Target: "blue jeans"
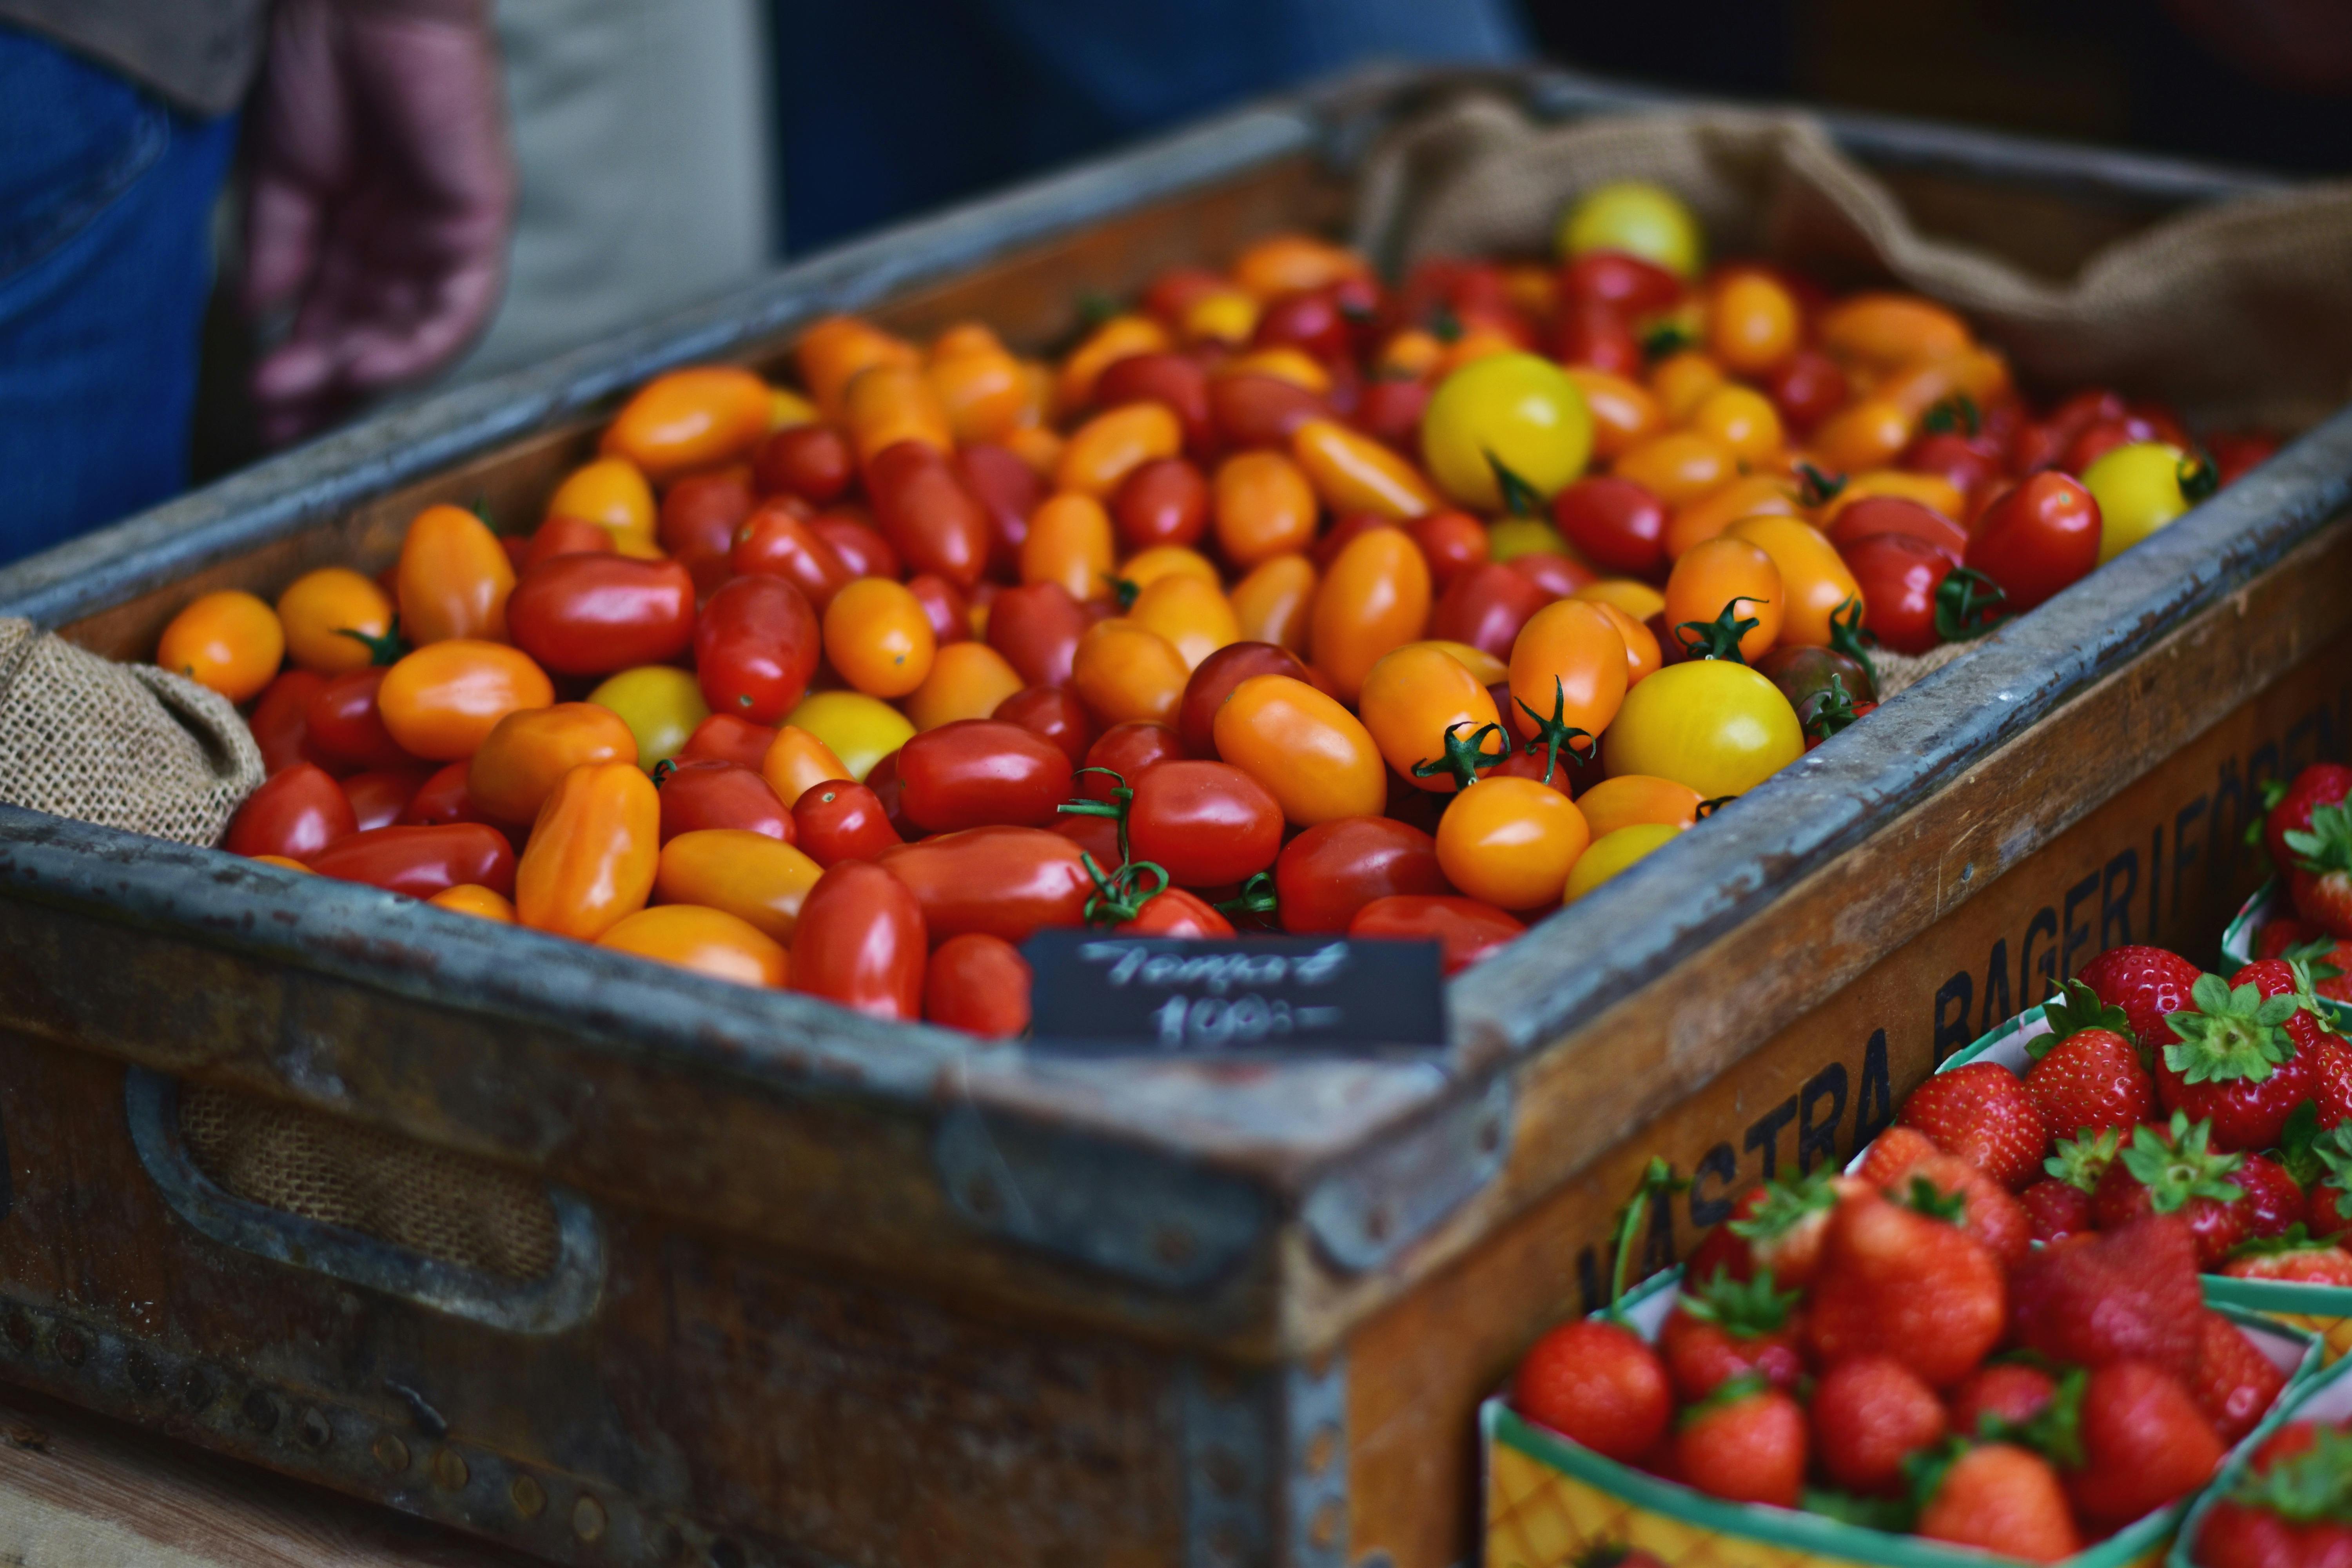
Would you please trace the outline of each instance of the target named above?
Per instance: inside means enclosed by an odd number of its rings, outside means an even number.
[[[192,121],[114,73],[29,34],[0,26],[0,562],[15,560],[167,499],[184,487],[201,323],[211,277],[210,216],[235,142],[235,115]]]

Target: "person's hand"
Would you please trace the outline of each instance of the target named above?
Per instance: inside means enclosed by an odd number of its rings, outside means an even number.
[[[264,439],[277,445],[311,432],[367,395],[425,374],[454,360],[487,323],[501,294],[517,182],[504,117],[499,53],[486,0],[278,0],[264,77],[255,100],[243,299],[250,313],[292,309],[290,333],[257,365],[252,384]]]

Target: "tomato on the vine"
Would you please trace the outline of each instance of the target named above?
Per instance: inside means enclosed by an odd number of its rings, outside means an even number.
[[[2082,484],[2062,473],[2046,471],[2032,475],[1993,499],[1976,522],[1966,549],[1963,563],[1986,574],[2005,592],[2007,607],[2021,612],[2039,605],[2093,570],[2099,561],[2103,526],[2100,505]]]

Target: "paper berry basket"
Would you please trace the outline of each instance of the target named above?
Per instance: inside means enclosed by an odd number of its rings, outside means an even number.
[[[2291,1384],[2278,1401],[2270,1427],[2298,1418],[2337,1423],[2352,1417],[2352,1362],[2341,1361],[2297,1384]],[[2167,1559],[2167,1568],[2197,1568],[2196,1546],[2205,1518],[2216,1500],[2228,1496],[2243,1475],[2252,1448],[2251,1444],[2230,1456],[2211,1486],[2201,1492],[2185,1515]]]
[[[1617,1568],[1977,1568],[2002,1560],[1978,1551],[1879,1531],[1803,1511],[1725,1501],[1618,1463],[1518,1415],[1499,1394],[1483,1403],[1480,1416],[1486,1514],[1484,1561],[1487,1568],[1555,1568],[1603,1564]],[[2231,1453],[2231,1465],[2270,1433],[2318,1363],[2315,1337],[2269,1319],[2231,1309],[2213,1297],[2207,1295],[2288,1377],[2288,1385],[2262,1423]],[[2153,1513],[2065,1561],[2066,1568],[2130,1568],[2160,1561],[2194,1498]],[[1653,1278],[1622,1303],[1628,1321],[1646,1340],[1654,1340],[1681,1283],[1680,1268]]]
[[[2283,911],[2284,890],[2275,878],[2258,889],[2239,910],[2223,932],[2220,952],[2227,968],[2233,970],[2253,961],[2260,931]],[[2320,998],[2338,1029],[2352,1030],[2352,1004],[2328,997]]]
[[[2240,1279],[2207,1274],[2203,1289],[2208,1300],[2219,1308],[2258,1314],[2315,1335],[2320,1342],[2320,1364],[2331,1364],[2352,1349],[2352,1288],[2268,1280]],[[2031,1040],[2052,1031],[2039,1005],[2017,1016],[1948,1058],[1937,1070],[1949,1071],[1976,1061],[1990,1060],[2021,1074],[2032,1064],[2026,1047]]]

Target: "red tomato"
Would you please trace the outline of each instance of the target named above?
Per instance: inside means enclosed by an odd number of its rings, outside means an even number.
[[[393,770],[417,766],[420,761],[399,745],[386,730],[378,703],[378,690],[389,671],[386,667],[370,667],[330,678],[313,698],[306,713],[307,745],[320,759],[352,769]]]
[[[943,832],[996,824],[1045,827],[1055,822],[1058,805],[1070,798],[1072,768],[1066,753],[1053,742],[1014,723],[995,720],[961,720],[944,724],[909,738],[897,753],[897,775],[903,784],[903,808],[908,817],[927,832]]]
[[[1482,901],[1464,897],[1400,894],[1376,900],[1359,909],[1347,931],[1351,938],[1436,941],[1441,944],[1441,972],[1449,976],[1488,957],[1524,931],[1525,924],[1511,915]]]
[[[1019,942],[1044,926],[1078,926],[1094,887],[1081,862],[1079,847],[1066,837],[1039,828],[989,825],[885,849],[876,862],[913,889],[931,934],[945,937],[976,931]]]
[[[937,573],[967,592],[979,580],[992,552],[992,531],[987,512],[946,457],[924,442],[907,439],[882,450],[869,466],[866,480],[877,521],[892,547],[917,570]]]
[[[660,807],[658,843],[665,844],[680,833],[714,828],[732,828],[756,832],[788,844],[794,842],[793,818],[756,768],[723,760],[689,760],[656,773]]]
[[[471,759],[463,759],[446,764],[427,777],[413,795],[398,819],[399,826],[435,826],[463,822],[488,824],[488,818],[473,801],[468,790]]]
[[[845,492],[854,476],[854,456],[847,441],[830,426],[812,424],[781,430],[767,437],[756,451],[752,464],[754,482],[763,494],[789,493],[821,507]]]
[[[256,701],[247,722],[262,754],[267,774],[272,775],[303,760],[309,706],[326,683],[326,677],[308,669],[289,668],[277,676]]]
[[[1861,588],[1865,607],[1864,627],[1883,645],[1897,652],[1918,654],[1930,650],[1941,640],[1935,625],[1936,594],[1957,563],[1953,558],[1915,535],[1884,532],[1865,538],[1841,552]]]
[[[516,567],[517,574],[556,556],[573,553],[611,553],[615,548],[611,532],[600,524],[581,519],[557,516],[547,520],[530,536]]]
[[[1096,737],[1092,722],[1076,694],[1065,688],[1034,684],[1015,692],[1000,702],[991,717],[1017,725],[1055,743],[1068,758],[1074,769],[1082,764]]]
[[[754,575],[735,578],[719,588],[706,604],[693,628],[694,657],[700,690],[710,710],[759,722],[775,723],[799,703],[815,669],[821,644],[819,623],[805,595],[781,577]]]
[[[1489,542],[1485,525],[1465,512],[1446,510],[1430,513],[1409,523],[1406,529],[1427,560],[1433,585],[1441,592],[1461,573],[1488,561]]]
[[[991,1038],[1013,1037],[1027,1028],[1031,1018],[1032,968],[1014,946],[1000,938],[982,933],[968,933],[949,939],[931,953],[926,972],[923,1013],[929,1022]]]
[[[1305,666],[1293,653],[1276,645],[1260,642],[1236,642],[1215,650],[1192,672],[1176,715],[1176,730],[1186,755],[1214,757],[1213,723],[1217,709],[1241,682],[1260,674],[1280,674],[1302,680],[1310,679]]]
[[[430,826],[392,826],[340,838],[309,862],[320,875],[362,883],[419,899],[427,899],[454,886],[475,883],[510,898],[515,887],[516,858],[510,842],[495,828],[477,822]]]
[[[770,749],[779,734],[775,727],[755,723],[729,713],[713,713],[699,723],[676,756],[680,764],[691,760],[719,760],[739,763],[756,772],[761,770]]]
[[[2103,521],[2099,504],[2077,480],[2057,472],[2046,471],[2032,475],[1993,499],[1974,526],[1963,559],[1965,565],[1986,574],[2006,592],[2008,608],[2021,612],[2038,605],[2087,574],[2097,563]]]
[[[935,574],[925,573],[910,578],[905,585],[921,607],[939,647],[971,638],[969,602],[965,595],[953,584]]]
[[[1945,479],[1973,503],[2006,473],[2006,466],[1999,443],[1987,435],[1968,436],[1957,431],[1944,431],[1926,434],[1903,456],[1902,468],[1912,471],[1931,474]]]
[[[1116,870],[1123,864],[1118,826],[1114,818],[1091,815],[1065,815],[1051,830],[1066,837],[1092,857],[1097,866],[1107,871]]]
[[[1437,601],[1431,616],[1430,637],[1464,643],[1507,660],[1526,621],[1555,597],[1524,574],[1513,571],[1509,565],[1488,563],[1462,573]]]
[[[2281,444],[2277,437],[2264,432],[2215,434],[2207,444],[2220,486],[2227,486],[2275,454]]]
[[[1551,598],[1564,598],[1599,580],[1598,574],[1564,555],[1549,552],[1530,552],[1514,557],[1507,564],[1508,568],[1533,583]]]
[[[782,503],[771,500],[754,510],[738,530],[731,545],[730,566],[734,574],[772,574],[792,583],[820,613],[837,591],[856,574],[814,523],[803,520]]]
[[[1211,450],[1216,443],[1211,417],[1210,384],[1207,372],[1194,360],[1181,353],[1162,352],[1131,355],[1117,361],[1104,370],[1095,384],[1094,403],[1105,411],[1136,402],[1160,402],[1176,415],[1182,429],[1185,449],[1197,457]]]
[[[345,775],[339,784],[352,805],[358,832],[390,826],[400,820],[409,804],[429,775],[421,771],[386,771],[370,770]]]
[[[1223,445],[1235,448],[1286,447],[1293,433],[1311,419],[1328,417],[1330,411],[1322,397],[1293,383],[1260,374],[1237,374],[1213,378],[1208,388],[1208,401],[1212,424]]]
[[[988,570],[993,576],[1017,578],[1020,546],[1026,536],[1029,517],[1043,498],[1041,482],[1035,472],[1015,454],[992,443],[974,442],[962,445],[953,459],[965,485],[987,513],[991,539]]]
[[[876,1017],[911,1021],[921,1016],[929,942],[925,917],[913,891],[896,877],[866,860],[845,859],[831,865],[810,889],[801,908],[792,946],[790,987]]]
[[[823,513],[811,521],[810,527],[831,546],[853,576],[873,575],[898,578],[901,574],[898,557],[888,541],[877,531],[856,516],[837,511]]]
[[[1783,363],[1764,378],[1763,390],[1769,396],[1789,432],[1802,436],[1846,405],[1852,393],[1846,374],[1837,363],[1817,350],[1801,346]]]
[[[1272,865],[1282,847],[1284,818],[1280,805],[1266,788],[1241,769],[1219,761],[1169,760],[1149,769],[1135,782],[1129,823],[1130,849],[1135,859],[1158,863],[1179,887],[1199,888],[1237,883]]]
[[[1346,931],[1356,912],[1373,900],[1397,895],[1442,895],[1451,890],[1438,866],[1433,837],[1414,826],[1382,816],[1339,818],[1305,830],[1285,847],[1275,866],[1278,913],[1284,931],[1304,934]]]
[[[903,804],[904,785],[897,772],[898,753],[894,752],[879,760],[868,771],[865,784],[879,803],[890,826],[902,841],[911,841],[924,837],[924,831],[906,816]]]
[[[1197,466],[1181,456],[1146,460],[1128,472],[1111,497],[1110,510],[1120,542],[1131,552],[1162,545],[1192,546],[1207,530],[1210,508],[1210,486]]]
[[[1045,582],[1003,589],[992,601],[986,630],[988,645],[1003,657],[1024,680],[1033,685],[1065,687],[1070,682],[1077,644],[1093,619],[1058,582]]]
[[[1832,542],[1843,554],[1862,541],[1877,534],[1898,533],[1916,539],[1958,562],[1968,545],[1968,532],[1957,522],[1918,501],[1898,497],[1874,496],[1857,500],[1841,510],[1827,530]]]
[[[1662,578],[1666,566],[1664,542],[1667,521],[1666,509],[1650,491],[1633,481],[1608,475],[1583,478],[1561,489],[1552,499],[1552,518],[1565,540],[1600,570],[1652,580]]]
[[[315,763],[297,763],[275,773],[246,798],[228,826],[224,847],[232,854],[247,857],[275,855],[305,862],[334,842],[357,831],[355,811],[336,780]]]
[[[1185,759],[1189,754],[1175,729],[1149,720],[1118,723],[1105,731],[1088,750],[1085,763],[1086,768],[1107,769],[1118,774],[1131,790],[1147,772],[1165,762]],[[1077,778],[1079,792],[1087,798],[1102,801],[1112,800],[1113,782],[1099,773],[1087,773]]]
[[[1177,938],[1211,939],[1234,936],[1234,924],[1216,907],[1185,888],[1171,886],[1144,901],[1133,918],[1118,922],[1113,929],[1118,934]]]
[[[1259,316],[1251,345],[1257,348],[1289,346],[1301,349],[1320,361],[1337,361],[1351,354],[1354,344],[1353,331],[1336,300],[1325,290],[1316,289],[1284,294],[1268,302]]]
[[[866,784],[845,780],[817,784],[803,794],[793,808],[796,844],[821,866],[829,867],[844,860],[870,860],[885,849],[903,842],[879,797]]]
[[[1559,294],[1564,301],[1601,304],[1636,317],[1666,310],[1681,301],[1685,285],[1675,274],[1652,262],[1619,250],[1592,250],[1580,255],[1560,268],[1558,279]]]
[[[1410,454],[1416,451],[1420,426],[1433,388],[1429,381],[1401,376],[1382,376],[1365,384],[1354,419],[1358,427],[1391,447]]]
[[[509,595],[506,615],[512,641],[550,673],[600,677],[643,665],[664,663],[682,653],[695,635],[696,580],[687,565],[676,560],[641,560],[618,554],[576,553],[552,557],[528,570]]]
[[[1645,360],[1640,342],[1621,312],[1599,302],[1570,303],[1562,310],[1552,331],[1552,354],[1563,363],[1586,366],[1625,377],[1639,376]]]
[[[750,476],[739,468],[715,472],[686,475],[675,481],[661,499],[656,529],[657,541],[672,559],[688,569],[698,587],[707,593],[729,575],[729,560],[736,532],[753,509],[756,500]]]

